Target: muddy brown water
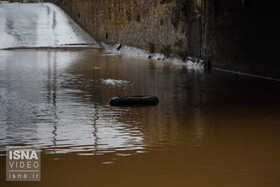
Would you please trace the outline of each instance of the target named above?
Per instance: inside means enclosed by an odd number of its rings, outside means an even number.
[[[215,71],[203,72],[188,70],[185,66],[113,54],[91,49],[78,50],[80,51],[54,50],[28,50],[0,51],[0,180],[1,186],[247,186],[280,186],[280,98],[280,82]],[[30,148],[40,148],[42,152],[42,161],[41,182],[5,182],[5,156],[6,146],[14,146]],[[142,107],[112,107],[107,103],[112,96],[121,95],[158,95],[160,102],[158,106]]]

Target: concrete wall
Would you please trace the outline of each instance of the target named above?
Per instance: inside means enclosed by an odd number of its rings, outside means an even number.
[[[49,0],[62,8],[78,23],[90,34],[97,40],[113,44],[119,43],[143,49],[149,49],[149,42],[155,43],[155,51],[158,53],[163,45],[171,45],[174,50],[187,50],[191,56],[200,57],[200,38],[196,37],[195,41],[191,41],[193,37],[188,37],[188,32],[190,29],[181,15],[175,0]],[[179,47],[174,47],[174,44],[179,41],[183,44]],[[197,35],[197,32],[192,29],[192,31],[190,36]],[[195,43],[197,47],[193,48],[193,43]],[[193,24],[198,25],[195,21]]]
[[[279,45],[279,37],[280,29],[278,25],[279,19],[278,21],[279,2],[275,0],[268,0],[264,1],[258,0],[208,0],[206,3],[206,8],[205,12],[206,16],[205,20],[206,24],[205,28],[204,49],[202,49],[202,54],[209,57],[213,66],[219,68],[237,71],[259,75],[280,78]]]

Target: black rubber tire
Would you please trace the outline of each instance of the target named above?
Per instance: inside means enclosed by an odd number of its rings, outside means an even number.
[[[112,106],[143,106],[154,105],[158,105],[159,101],[158,97],[156,96],[152,96],[141,95],[137,96],[116,96],[111,98],[109,104]]]

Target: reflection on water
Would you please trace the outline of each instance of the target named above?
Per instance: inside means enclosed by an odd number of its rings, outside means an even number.
[[[88,91],[79,89],[78,87],[84,87],[89,89],[98,82],[103,82],[97,76],[95,80],[85,79],[83,74],[72,72],[76,70],[73,63],[80,60],[79,53],[61,52],[6,52],[2,55],[6,57],[1,63],[1,150],[4,150],[6,145],[22,145],[38,146],[50,153],[73,152],[89,151],[94,154],[105,151],[111,151],[115,149],[143,149],[142,132],[136,127],[130,127],[130,125],[118,121],[116,118],[122,114],[129,111],[129,109],[112,110],[107,104],[107,100],[100,100],[102,104],[90,99],[93,97],[97,100],[102,99],[102,93],[84,93]],[[103,84],[99,83],[95,86],[99,87]]]
[[[219,185],[218,181],[240,181],[234,184],[245,184],[242,177],[247,176],[247,181],[251,184],[258,184],[258,180],[268,181],[272,184],[279,184],[279,163],[276,158],[280,156],[279,146],[280,118],[280,91],[279,82],[265,80],[229,74],[221,72],[202,73],[189,70],[184,66],[129,57],[107,54],[103,52],[91,50],[77,51],[0,51],[0,149],[3,154],[7,145],[31,147],[39,147],[48,155],[57,155],[61,153],[65,155],[103,155],[93,162],[90,158],[81,157],[77,162],[85,167],[88,163],[88,158],[92,162],[88,167],[80,169],[80,165],[76,165],[78,176],[80,171],[91,173],[93,168],[98,167],[97,161],[105,165],[130,161],[127,170],[112,168],[112,178],[117,177],[116,173],[122,173],[131,174],[131,169],[139,168],[139,173],[145,178],[152,176],[157,176],[163,179],[173,175],[172,183],[181,185],[185,178],[184,173],[191,179],[191,184],[202,183],[200,179],[205,178],[215,186]],[[160,101],[159,105],[148,107],[112,107],[108,105],[109,98],[117,95],[157,95]],[[100,168],[100,173],[95,175],[102,185],[108,171]],[[45,173],[52,173],[55,164],[50,161],[50,165]],[[66,168],[74,161],[61,162]],[[139,153],[146,153],[146,157],[134,157]],[[158,184],[170,185],[163,180]],[[153,175],[148,174],[145,165]],[[90,184],[90,180],[85,180],[86,184]],[[122,184],[123,180],[119,180],[117,184]],[[75,178],[80,181],[82,176]],[[143,181],[137,181],[144,185]],[[136,178],[131,177],[128,181]]]
[[[230,76],[224,76],[217,73],[213,77],[209,74],[190,71],[184,66],[173,65],[166,63],[150,61],[116,55],[107,55],[98,51],[71,52],[67,51],[1,51],[0,73],[1,129],[1,150],[3,151],[6,145],[20,145],[40,147],[49,153],[83,152],[85,154],[99,154],[119,150],[129,150],[181,148],[187,146],[201,146],[205,140],[206,135],[214,125],[209,125],[212,119],[219,118],[227,107],[231,106],[230,111],[222,116],[230,114],[243,103],[242,107],[250,106],[250,102],[255,103],[254,96],[264,98],[259,90],[248,97],[250,93],[243,89],[244,86],[251,86],[250,90],[255,89],[253,80],[249,80],[250,85],[238,80],[234,81]],[[133,95],[157,95],[160,100],[160,106],[132,108],[126,107],[110,107],[107,101],[114,95]],[[276,103],[277,90],[276,94],[271,92],[270,96]],[[219,108],[218,104],[223,104],[223,109]],[[226,118],[224,122],[230,123]]]
[[[4,150],[6,145],[15,145],[38,146],[49,153],[83,152],[87,154],[100,154],[117,150],[141,150],[148,147],[156,149],[163,146],[178,146],[178,138],[183,138],[181,142],[185,142],[191,145],[199,145],[203,140],[207,124],[199,107],[190,108],[191,105],[199,105],[209,100],[201,90],[206,86],[201,83],[205,77],[201,74],[190,72],[183,66],[175,66],[152,62],[146,62],[142,60],[119,56],[100,55],[98,51],[72,52],[63,51],[59,52],[49,51],[6,51],[1,53],[2,57],[1,66],[1,135],[1,150]],[[107,102],[113,95],[131,95],[140,94],[158,95],[162,103],[157,107],[123,108],[110,107]],[[190,124],[183,130],[182,123]],[[182,136],[182,130],[186,133]]]

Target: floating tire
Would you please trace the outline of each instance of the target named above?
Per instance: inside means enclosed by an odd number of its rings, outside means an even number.
[[[111,98],[109,104],[112,106],[142,106],[157,105],[159,102],[159,100],[157,96],[143,96],[139,95],[141,96],[116,96]]]

